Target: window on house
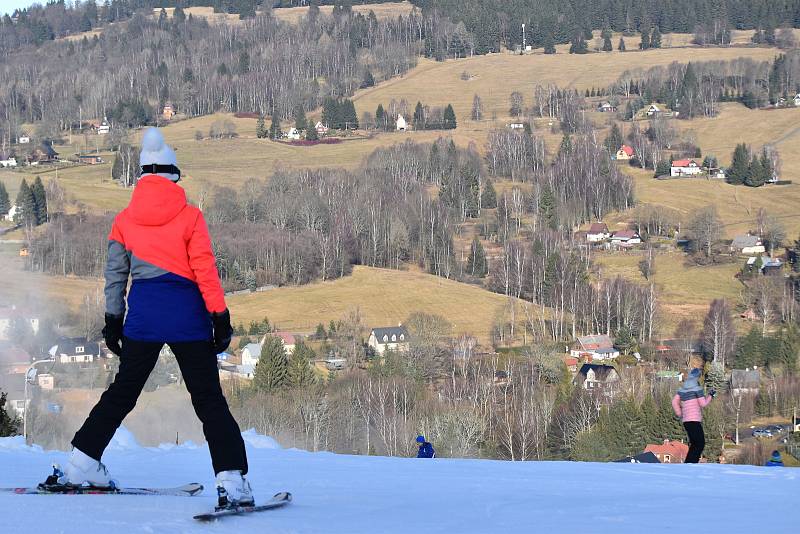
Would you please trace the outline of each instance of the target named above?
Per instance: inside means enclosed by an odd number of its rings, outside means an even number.
[[[664,463],[671,463],[671,456],[667,454],[665,454],[664,457]]]
[[[397,335],[393,334],[391,340],[392,338],[392,342],[396,342],[397,338],[396,340],[396,336]]]
[[[76,354],[83,354],[84,352],[84,347],[82,346],[76,346],[75,349]]]
[[[388,335],[385,334],[383,337],[383,341],[384,343],[388,342]]]
[[[401,334],[400,336],[400,340],[403,341],[404,341],[404,334]]]

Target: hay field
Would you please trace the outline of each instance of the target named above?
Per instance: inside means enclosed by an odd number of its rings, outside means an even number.
[[[607,86],[615,81],[624,71],[680,62],[732,59],[742,57],[763,60],[774,58],[778,50],[765,48],[696,48],[663,49],[643,51],[598,53],[585,55],[572,55],[565,53],[546,55],[539,53],[520,55],[501,53],[440,62],[420,58],[419,64],[405,75],[358,92],[354,98],[359,117],[365,110],[373,113],[380,102],[385,106],[393,99],[399,101],[406,98],[412,110],[418,100],[432,106],[443,106],[452,102],[460,128],[486,130],[495,127],[498,120],[503,125],[508,119],[509,96],[514,91],[520,91],[524,96],[529,105],[535,85],[553,84],[581,89]],[[483,99],[485,115],[489,120],[478,122],[470,120],[474,93]],[[464,72],[470,75],[469,81],[461,78]],[[490,120],[495,114],[497,121]]]
[[[452,323],[454,333],[472,333],[482,344],[490,341],[490,331],[496,317],[502,313],[508,302],[504,296],[473,286],[419,272],[390,270],[356,266],[351,276],[333,281],[316,283],[297,287],[286,287],[253,294],[234,296],[227,299],[234,323],[248,324],[250,320],[260,320],[266,317],[282,329],[304,333],[313,333],[317,324],[339,319],[349,312],[358,309],[367,328],[395,325],[406,320],[409,315],[416,311],[442,315]],[[517,311],[518,318],[523,315],[522,310]]]
[[[369,11],[373,11],[377,19],[395,18],[399,16],[406,16],[415,8],[412,4],[406,1],[375,4],[352,5],[352,11],[366,15]],[[278,8],[272,10],[272,14],[276,19],[293,24],[298,23],[306,14],[309,8],[307,7],[295,7],[291,8]],[[330,15],[334,9],[332,5],[320,6],[320,13],[326,15]]]
[[[653,279],[659,292],[661,312],[660,323],[662,327],[661,335],[671,335],[679,321],[685,318],[701,324],[711,300],[717,298],[726,298],[734,307],[739,303],[743,286],[734,276],[740,269],[739,263],[699,267],[688,267],[684,265],[685,255],[675,252],[659,254],[656,260],[656,272]],[[618,275],[644,285],[648,282],[640,273],[638,263],[643,256],[635,251],[628,253],[598,253],[593,258],[599,269],[599,274],[604,278],[612,278]]]

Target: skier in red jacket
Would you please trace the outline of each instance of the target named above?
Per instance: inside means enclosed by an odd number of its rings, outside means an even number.
[[[140,157],[141,175],[128,207],[115,218],[109,237],[105,282],[106,309],[103,335],[109,349],[120,357],[119,372],[72,440],[73,452],[59,483],[105,487],[112,484],[106,468],[100,461],[104,450],[125,417],[133,408],[164,344],[168,344],[175,355],[209,447],[221,504],[252,505],[253,499],[249,483],[244,477],[248,469],[244,443],[238,426],[230,412],[219,382],[217,355],[228,347],[233,333],[204,217],[198,208],[187,204],[185,192],[177,183],[181,176],[174,151],[166,144],[159,129],[151,128],[144,135]],[[126,291],[129,276],[133,280],[126,300]]]

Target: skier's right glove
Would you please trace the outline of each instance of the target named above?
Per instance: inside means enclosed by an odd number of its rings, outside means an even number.
[[[230,320],[230,314],[228,309],[226,309],[222,312],[212,312],[211,317],[214,331],[213,340],[215,354],[219,354],[225,351],[228,347],[231,341],[233,331]]]
[[[712,388],[712,389],[709,390],[709,395],[713,398],[715,398],[716,394],[716,390]]]
[[[116,316],[106,313],[105,316],[105,325],[102,331],[102,335],[109,350],[117,356],[121,355],[122,350],[120,342],[121,342],[123,334],[123,315]]]

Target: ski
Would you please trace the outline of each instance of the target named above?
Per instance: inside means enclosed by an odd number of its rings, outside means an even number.
[[[195,520],[204,521],[212,521],[222,517],[245,514],[263,511],[282,507],[290,503],[292,499],[291,493],[287,492],[280,492],[275,495],[267,502],[260,505],[225,508],[211,512],[193,516]]]
[[[202,493],[203,487],[200,483],[191,483],[186,485],[169,488],[115,487],[108,488],[92,487],[77,487],[54,484],[40,484],[34,487],[0,488],[0,493],[7,493],[27,495],[144,495],[167,496],[194,496]]]

